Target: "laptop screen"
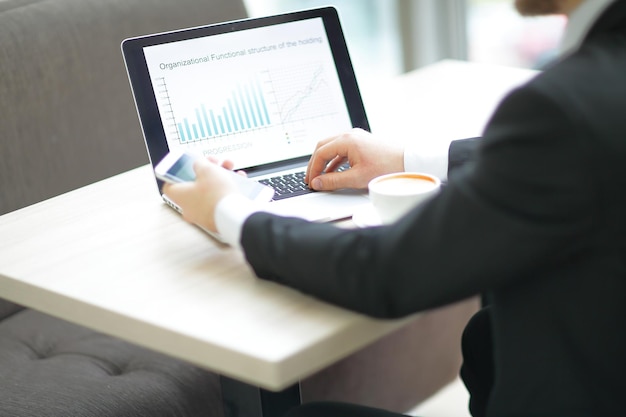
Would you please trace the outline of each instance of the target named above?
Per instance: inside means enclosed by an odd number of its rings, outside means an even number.
[[[368,127],[345,44],[334,9],[326,8],[259,19],[251,19],[203,28],[196,28],[138,39],[142,44],[134,49],[136,54],[140,51],[144,62],[137,68],[146,70],[143,83],[133,81],[134,72],[125,56],[148,149],[155,164],[153,148],[182,150],[234,161],[237,169],[264,166],[309,156],[318,141],[345,131],[354,126]],[[126,48],[124,54],[129,55],[134,48]],[[138,96],[136,86],[145,89]]]

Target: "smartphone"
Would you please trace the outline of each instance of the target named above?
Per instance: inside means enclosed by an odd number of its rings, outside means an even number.
[[[154,170],[157,178],[163,181],[171,183],[189,182],[195,180],[195,173],[193,167],[194,161],[202,156],[176,151],[171,151],[158,163]],[[252,200],[267,202],[271,200],[275,194],[273,189],[254,180],[247,178],[232,171],[226,170],[232,177],[243,195]]]

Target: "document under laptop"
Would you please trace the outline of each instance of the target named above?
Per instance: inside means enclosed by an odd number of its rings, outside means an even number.
[[[314,221],[327,221],[350,217],[355,210],[369,203],[365,192],[355,190],[341,190],[333,192],[310,192],[302,181],[306,165],[318,141],[344,132],[353,127],[369,128],[364,108],[336,10],[332,6],[261,18],[247,19],[127,39],[122,42],[122,51],[151,163],[154,167],[171,150],[176,149],[233,161],[236,169],[244,170],[253,178],[276,188],[275,200],[268,204],[268,210],[277,214],[298,216]],[[296,186],[285,184],[295,178]],[[157,185],[160,191],[162,183],[157,179]]]

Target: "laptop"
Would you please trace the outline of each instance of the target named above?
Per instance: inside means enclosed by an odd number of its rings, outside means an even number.
[[[364,190],[339,190],[332,192],[313,192],[303,182],[303,173],[317,142],[356,127],[370,130],[336,8],[324,7],[259,18],[252,18],[125,39],[121,46],[150,161],[153,167],[172,149],[233,160],[236,170],[245,170],[249,177],[276,188],[274,200],[267,204],[267,211],[282,215],[300,217],[313,221],[329,221],[350,217],[355,211],[370,203]],[[157,178],[157,186],[160,191],[163,184]]]

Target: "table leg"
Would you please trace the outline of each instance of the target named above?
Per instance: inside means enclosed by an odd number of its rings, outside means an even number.
[[[221,376],[221,381],[222,397],[224,408],[224,417],[281,417],[290,409],[301,403],[300,390],[299,383],[279,392],[274,392],[259,388],[236,380]]]

